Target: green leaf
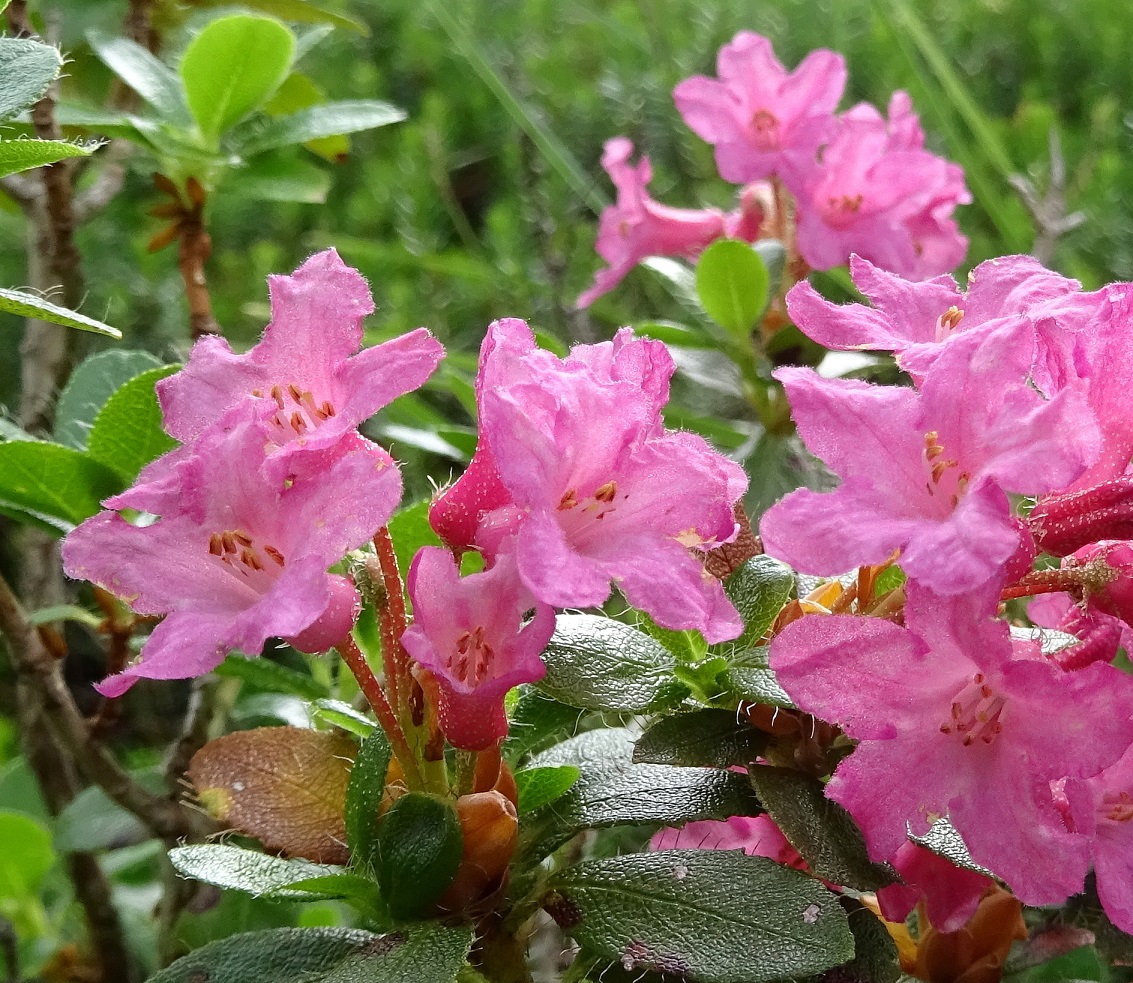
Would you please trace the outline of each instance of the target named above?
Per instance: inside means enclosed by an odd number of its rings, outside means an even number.
[[[569,790],[578,780],[581,774],[577,767],[569,765],[565,766],[530,768],[518,772],[514,775],[518,791],[518,814],[523,815],[536,810],[555,801]]]
[[[606,729],[586,732],[537,755],[530,764],[539,768],[572,765],[580,768],[580,778],[567,792],[550,805],[529,815],[520,829],[529,853],[545,855],[580,830],[604,828],[624,824],[662,823],[674,826],[701,819],[724,819],[734,815],[756,815],[763,811],[746,778],[734,772],[708,768],[682,768],[632,762],[632,735],[625,729]]]
[[[743,701],[777,706],[786,709],[794,709],[794,703],[780,685],[768,662],[766,646],[732,653],[728,657],[729,666],[723,674],[721,682],[732,695]]]
[[[665,628],[659,625],[646,613],[639,611],[634,611],[637,627],[661,644],[681,662],[694,663],[704,659],[708,652],[708,646],[700,632],[693,630],[676,630]]]
[[[0,843],[5,844],[0,854],[0,899],[30,904],[36,900],[40,886],[56,860],[51,834],[45,827],[29,816],[19,812],[4,810],[0,812]]]
[[[443,893],[453,881],[461,862],[463,843],[461,827],[455,810],[450,802],[433,795],[417,792],[407,792],[395,801],[383,818],[377,833],[375,854],[378,880],[383,896],[393,917],[400,920],[421,916]]]
[[[227,678],[237,678],[264,690],[280,693],[290,693],[305,699],[314,700],[329,697],[329,692],[325,686],[310,676],[262,657],[251,658],[231,653],[213,672]]]
[[[0,122],[13,118],[40,99],[61,70],[63,59],[61,54],[56,48],[30,39],[0,37]]]
[[[181,874],[221,888],[236,890],[256,896],[270,895],[275,898],[309,900],[338,897],[334,892],[299,890],[292,886],[310,878],[337,874],[341,869],[300,860],[288,860],[224,844],[199,844],[174,848],[169,853],[170,862]]]
[[[725,585],[725,592],[740,613],[744,623],[744,631],[738,639],[725,645],[738,649],[755,647],[770,627],[786,602],[790,599],[795,588],[794,574],[789,567],[767,555],[760,555],[750,558],[729,577]]]
[[[756,729],[731,711],[704,709],[662,718],[647,729],[634,745],[633,762],[683,766],[705,766],[723,768],[753,763],[764,751],[770,735]]]
[[[348,100],[321,104],[269,121],[256,123],[245,128],[246,133],[234,134],[232,141],[235,151],[247,157],[271,149],[305,143],[317,139],[363,131],[403,121],[407,116],[405,111],[387,103],[376,100]]]
[[[73,372],[62,391],[56,408],[54,438],[58,443],[80,450],[86,449],[89,433],[95,418],[112,394],[127,382],[146,371],[161,366],[160,360],[148,352],[135,350],[115,349],[97,353],[83,361]]]
[[[370,736],[377,728],[377,724],[345,702],[331,699],[317,699],[310,708],[312,722],[327,722],[364,739]]]
[[[768,813],[817,876],[834,883],[864,891],[874,891],[895,882],[896,878],[889,867],[871,861],[861,832],[845,810],[825,796],[822,782],[791,769],[763,766],[749,768],[752,785]]]
[[[9,441],[0,444],[0,503],[8,508],[30,513],[64,532],[101,510],[100,501],[122,490],[123,484],[115,472],[84,454],[67,447],[43,441]]]
[[[701,254],[696,267],[696,289],[701,306],[710,317],[738,339],[746,339],[768,303],[769,275],[761,257],[750,245],[739,240],[722,239],[713,243]]]
[[[848,917],[849,926],[854,938],[854,958],[835,973],[817,978],[813,983],[897,983],[901,976],[901,969],[896,945],[881,920],[862,904],[844,896],[840,902]]]
[[[128,485],[133,482],[142,468],[156,458],[177,446],[177,442],[162,430],[162,415],[155,391],[156,383],[178,371],[180,365],[167,365],[147,370],[130,380],[114,392],[95,417],[88,439],[87,451],[91,458],[115,470]]]
[[[236,935],[205,946],[183,957],[151,978],[147,983],[250,983],[256,981],[279,983],[453,983],[465,962],[473,940],[470,927],[425,923],[380,936],[360,930],[333,928],[286,928]]]
[[[506,759],[514,765],[528,756],[577,733],[585,712],[544,696],[533,686],[525,684],[517,690],[518,698],[509,712],[509,726],[503,749]]]
[[[297,23],[327,24],[348,29],[363,35],[369,35],[369,30],[364,22],[320,7],[308,0],[241,0],[240,6],[272,15],[286,21]],[[207,7],[222,7],[231,5],[229,0],[199,0],[197,5]]]
[[[62,852],[77,852],[113,849],[139,843],[151,838],[153,834],[136,816],[114,802],[99,788],[92,786],[79,793],[56,818],[54,833],[55,848]],[[134,780],[152,792],[159,793],[164,791],[164,781],[160,767],[132,773]]]
[[[328,101],[325,91],[307,75],[301,72],[291,72],[269,102],[262,107],[262,112],[274,119],[316,106],[324,104]],[[350,152],[351,142],[348,136],[340,134],[305,142],[303,146],[324,159],[333,162],[341,161]],[[301,38],[297,45],[296,62],[301,56],[299,52],[302,42]]]
[[[102,322],[49,302],[33,294],[7,288],[0,288],[0,311],[107,336],[115,340],[121,340],[121,331]]]
[[[88,156],[97,148],[97,144],[84,145],[62,141],[30,139],[0,140],[0,177],[21,171],[57,162],[64,159]]]
[[[294,55],[296,40],[294,34],[278,20],[267,17],[238,14],[214,19],[192,40],[183,55],[179,69],[189,107],[201,131],[207,138],[214,139],[268,100],[289,72]]]
[[[677,704],[688,695],[688,689],[675,678],[676,659],[668,650],[641,631],[606,617],[590,615],[558,615],[555,632],[543,656],[548,672],[537,688],[556,700],[583,709],[603,711],[648,712]]]
[[[180,81],[172,70],[144,47],[131,40],[98,32],[89,32],[88,39],[96,55],[164,119],[178,127],[189,123]]]
[[[556,893],[548,908],[565,931],[590,950],[631,971],[651,971],[705,983],[757,983],[816,973],[847,961],[854,955],[853,938],[838,899],[812,878],[767,859],[734,851],[674,850],[612,857],[582,863],[550,879]]]
[[[96,630],[104,623],[105,617],[94,614],[86,609],[75,605],[62,604],[53,605],[30,612],[28,618],[30,623],[37,626],[48,624],[58,621],[74,621]]]
[[[387,773],[392,753],[388,738],[380,729],[376,729],[363,740],[353,765],[345,800],[345,823],[352,864],[366,868],[372,864],[377,831],[378,809],[384,792]]]
[[[310,162],[293,157],[272,156],[258,159],[247,167],[233,171],[225,186],[228,191],[263,201],[292,202],[311,204],[324,204],[331,185],[331,176],[325,169]]]

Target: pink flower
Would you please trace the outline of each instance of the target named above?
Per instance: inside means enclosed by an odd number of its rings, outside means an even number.
[[[135,525],[113,512],[103,512],[80,525],[63,542],[64,568],[69,576],[89,580],[124,598],[142,615],[167,615],[144,644],[141,661],[98,686],[106,696],[120,696],[139,678],[173,679],[201,675],[216,667],[231,649],[257,656],[269,637],[280,636],[305,651],[323,651],[342,639],[352,626],[359,597],[347,579],[327,573],[327,568],[370,538],[389,518],[401,494],[400,475],[388,453],[357,436],[343,435],[334,447],[293,458],[283,466],[264,466],[263,416],[273,411],[248,404],[229,419],[229,429],[214,428],[204,434],[175,468],[182,504],[148,525]]]
[[[882,917],[889,922],[901,923],[923,898],[929,922],[937,931],[946,933],[959,930],[975,912],[981,898],[992,882],[988,877],[957,866],[943,856],[910,841],[905,841],[889,861],[903,882],[887,886],[877,891],[876,896]]]
[[[1081,781],[1073,779],[1066,784],[1066,794],[1070,804],[1075,829],[1090,839],[1097,892],[1103,908],[1114,926],[1127,933],[1133,933],[1133,749],[1130,749],[1115,763],[1094,777]]]
[[[700,630],[711,642],[734,638],[741,631],[741,621],[716,579],[709,577],[688,548],[707,549],[732,539],[737,530],[732,508],[747,484],[743,471],[694,434],[665,431],[660,415],[674,366],[665,346],[621,330],[612,343],[575,347],[565,362],[536,347],[531,331],[522,320],[508,319],[493,323],[483,343],[477,386],[481,428],[480,443],[471,469],[437,499],[429,519],[444,541],[454,548],[480,547],[491,560],[503,552],[514,552],[521,579],[539,601],[558,607],[591,607],[607,600],[612,579],[629,601],[668,628]]]
[[[849,259],[853,280],[873,306],[857,304],[836,305],[827,301],[806,281],[798,283],[787,296],[788,308],[793,320],[805,334],[825,347],[840,350],[865,349],[894,351],[901,367],[920,380],[949,339],[986,327],[1002,318],[1029,317],[1037,326],[1037,349],[1032,371],[1047,377],[1043,392],[1051,391],[1059,372],[1045,366],[1065,360],[1065,335],[1081,332],[1103,303],[1101,294],[1081,294],[1079,283],[1047,270],[1031,256],[1009,256],[983,262],[968,275],[967,291],[961,291],[953,278],[946,275],[916,282],[888,272],[856,254]]]
[[[846,73],[843,57],[824,48],[813,52],[790,74],[776,58],[768,39],[750,32],[739,32],[733,40],[720,49],[717,62],[718,79],[697,76],[684,80],[674,89],[675,104],[688,126],[699,136],[714,146],[718,171],[724,179],[739,184],[779,174],[789,175],[812,160],[833,121],[833,113],[845,87]]]
[[[800,252],[810,266],[823,271],[844,263],[855,253],[887,270],[917,281],[952,270],[964,257],[968,244],[950,217],[956,205],[971,201],[960,168],[922,149],[923,135],[906,93],[896,92],[890,101],[888,121],[869,104],[859,104],[840,117],[837,129],[822,151],[821,163],[809,167],[791,187],[798,201],[797,239]]]
[[[1076,637],[1078,642],[1055,651],[1050,658],[1065,670],[1072,671],[1095,662],[1111,663],[1122,645],[1129,651],[1133,646],[1133,630],[1125,622],[1091,605],[1083,607],[1073,601],[1068,594],[1059,592],[1037,596],[1029,603],[1027,609],[1028,616],[1035,625],[1056,630]]]
[[[369,288],[359,272],[345,265],[332,248],[311,256],[293,275],[269,277],[273,316],[260,342],[244,355],[234,355],[224,339],[210,335],[198,340],[184,369],[157,385],[166,431],[181,442],[195,439],[241,400],[252,398],[275,411],[265,415],[270,438],[278,447],[324,449],[397,397],[424,384],[444,354],[442,346],[423,328],[360,352],[363,318],[374,310]]]
[[[555,615],[548,605],[536,603],[518,577],[513,558],[504,554],[489,570],[461,578],[457,566],[448,550],[426,546],[416,553],[407,580],[415,619],[402,636],[402,643],[412,659],[432,673],[439,689],[439,716],[442,729],[453,747],[481,751],[503,740],[508,728],[503,698],[512,687],[541,679],[546,670],[540,656],[554,632]],[[535,608],[534,618],[524,626],[525,611]]]
[[[1058,556],[1068,556],[1098,542],[1133,538],[1133,475],[1124,475],[1087,487],[1076,487],[1066,492],[1046,496],[1040,499],[1027,517],[1027,524],[1038,546],[1048,553]]]
[[[595,250],[609,265],[598,272],[593,285],[578,298],[577,307],[585,308],[614,287],[643,259],[653,255],[694,257],[708,244],[726,234],[726,224],[739,228],[737,219],[728,219],[717,209],[694,210],[673,208],[654,201],[645,190],[653,175],[649,159],[643,156],[636,166],[628,164],[633,152],[633,143],[624,137],[616,137],[606,142],[601,163],[618,191],[617,203],[604,209],[600,221]]]
[[[862,565],[881,563],[898,547],[905,573],[942,594],[965,593],[992,578],[1019,548],[1019,535],[1006,493],[1033,495],[1068,486],[1094,458],[1100,445],[1097,430],[1079,387],[1066,387],[1048,400],[1028,384],[1035,331],[1027,321],[1007,322],[993,332],[961,335],[940,354],[922,382],[921,390],[875,386],[851,380],[825,380],[809,369],[783,368],[774,374],[785,386],[799,432],[806,444],[843,482],[832,493],[796,490],[764,514],[760,530],[768,552],[806,573],[833,576]]]
[[[1024,904],[1057,903],[1081,889],[1087,862],[1087,840],[1068,831],[1051,797],[1050,780],[1092,775],[1118,758],[1133,739],[1133,722],[1129,721],[1130,679],[1115,668],[1098,663],[1068,674],[1041,657],[1033,643],[1013,643],[1006,623],[995,620],[1000,582],[992,582],[979,594],[939,596],[909,582],[905,629],[884,620],[849,616],[806,617],[789,626],[772,642],[770,659],[779,680],[800,709],[834,723],[861,743],[837,768],[826,792],[858,821],[874,859],[890,858],[906,840],[906,824],[922,836],[936,819],[946,815],[964,839],[974,860],[1004,879]]]
[[[664,828],[653,836],[648,845],[650,850],[688,849],[741,850],[750,856],[766,857],[782,865],[809,872],[807,864],[786,838],[775,822],[766,813],[753,817],[735,816],[723,821],[711,820],[693,821],[680,828]]]

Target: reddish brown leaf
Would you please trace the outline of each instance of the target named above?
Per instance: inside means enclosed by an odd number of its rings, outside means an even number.
[[[343,864],[348,860],[344,819],[345,796],[357,745],[347,735],[288,727],[271,727],[233,733],[207,743],[192,759],[188,772],[202,805],[217,819],[260,840],[266,849],[289,856],[303,857],[317,862]]]

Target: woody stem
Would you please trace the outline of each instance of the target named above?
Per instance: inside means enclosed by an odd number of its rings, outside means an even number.
[[[377,679],[363,654],[351,636],[347,635],[335,647],[355,677],[363,694],[373,709],[411,788],[421,788],[424,784],[416,759]]]
[[[384,596],[378,610],[384,666],[394,712],[403,720],[407,709],[412,681],[409,672],[408,659],[401,642],[401,637],[406,628],[407,618],[401,578],[396,556],[388,528],[383,526],[375,535],[373,540],[378,560]]]

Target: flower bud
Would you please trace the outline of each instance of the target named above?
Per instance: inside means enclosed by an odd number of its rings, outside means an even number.
[[[1027,521],[1036,543],[1043,550],[1055,556],[1067,556],[1090,544],[1105,540],[1133,540],[1133,475],[1126,475],[1083,490],[1047,496],[1041,499],[1030,514]]]
[[[502,886],[516,845],[518,826],[518,817],[515,805],[501,792],[494,790],[467,794],[457,800],[456,809],[463,835],[463,855],[455,878],[436,905],[443,912],[460,911],[481,900]]]
[[[1000,983],[1004,961],[1014,941],[1027,938],[1027,930],[1021,914],[1021,904],[1014,896],[995,886],[982,898],[976,912],[964,927],[955,932],[941,933],[930,926],[918,939],[916,962],[913,972],[916,977],[929,983]]]

